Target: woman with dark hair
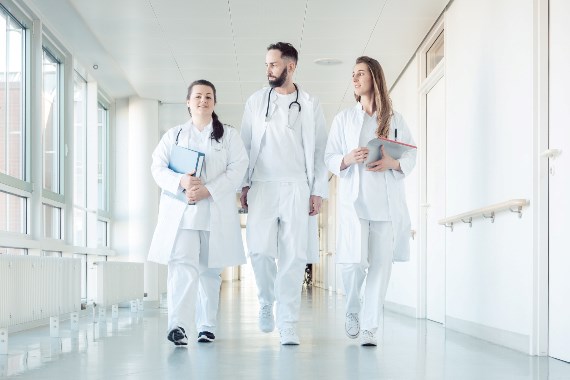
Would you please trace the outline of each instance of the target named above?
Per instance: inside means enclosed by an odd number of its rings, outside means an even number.
[[[210,81],[197,80],[188,87],[187,102],[190,120],[167,131],[153,152],[151,169],[153,177],[162,190],[157,224],[151,244],[148,260],[168,265],[167,293],[168,297],[168,339],[178,346],[186,346],[188,342],[186,333],[192,324],[191,318],[195,308],[195,325],[198,332],[198,342],[212,342],[215,338],[215,333],[222,268],[246,263],[236,200],[236,192],[242,181],[248,166],[248,158],[239,134],[232,128],[221,123],[214,111],[216,100],[216,89]],[[200,177],[194,176],[194,172],[180,174],[169,169],[170,154],[174,145],[205,153],[204,164]]]
[[[411,226],[406,200],[403,179],[415,167],[416,155],[415,149],[409,150],[398,159],[392,157],[381,148],[382,156],[380,160],[365,165],[369,152],[366,143],[375,138],[386,138],[413,145],[413,139],[407,126],[401,115],[393,111],[382,68],[376,59],[364,56],[357,58],[352,75],[356,105],[337,114],[332,125],[325,152],[325,162],[329,170],[338,176],[338,208],[337,261],[342,267],[342,274],[346,295],[346,310],[345,331],[349,338],[356,339],[360,334],[362,346],[377,346],[376,334],[382,320],[382,312],[393,261],[407,261],[409,257],[409,241]],[[360,296],[365,279],[364,300],[361,307]]]

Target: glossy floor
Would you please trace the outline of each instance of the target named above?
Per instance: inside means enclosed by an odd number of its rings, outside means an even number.
[[[376,348],[360,347],[357,340],[351,340],[344,336],[343,298],[317,288],[303,290],[302,314],[298,329],[301,340],[301,346],[280,346],[277,332],[266,334],[259,332],[257,325],[257,304],[254,283],[245,282],[223,283],[219,321],[220,325],[215,344],[195,343],[196,333],[192,332],[189,348],[176,348],[166,340],[166,310],[158,309],[146,310],[138,314],[131,314],[128,309],[121,309],[118,320],[94,323],[92,318],[82,318],[79,332],[73,334],[64,328],[61,338],[50,338],[46,327],[10,335],[9,355],[0,355],[0,376],[22,379],[259,379],[451,379],[455,380],[530,379],[570,380],[570,364],[553,359],[533,357],[444,329],[440,325],[387,312],[385,316],[384,331],[380,346]]]

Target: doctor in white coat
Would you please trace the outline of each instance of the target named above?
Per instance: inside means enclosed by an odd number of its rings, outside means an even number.
[[[416,149],[406,151],[398,161],[382,151],[382,158],[378,161],[364,165],[369,153],[366,145],[372,138],[383,137],[413,145],[412,136],[402,116],[392,110],[383,71],[377,60],[367,57],[358,57],[352,75],[356,105],[337,114],[332,125],[326,148],[325,161],[329,170],[338,176],[338,195],[337,262],[342,264],[342,276],[346,293],[346,310],[345,331],[349,338],[360,338],[363,346],[377,346],[376,334],[381,322],[382,312],[393,261],[407,261],[409,257],[410,219],[406,202],[403,179],[409,174],[415,165]],[[360,296],[365,279],[364,300],[361,307]]]
[[[326,144],[326,126],[323,112],[318,101],[293,83],[293,75],[297,65],[298,52],[291,44],[279,42],[269,46],[266,56],[267,75],[270,86],[254,93],[246,102],[241,129],[241,135],[250,159],[250,165],[243,185],[241,201],[244,208],[248,208],[247,239],[249,253],[257,284],[260,307],[259,326],[263,332],[273,331],[276,323],[280,333],[281,344],[290,345],[300,344],[296,329],[300,308],[302,284],[306,264],[318,260],[318,237],[316,216],[320,210],[322,199],[328,196],[327,170],[324,164],[324,151]],[[275,319],[272,312],[276,302]]]
[[[156,183],[162,188],[157,225],[152,239],[148,260],[168,265],[167,293],[168,297],[168,339],[178,346],[186,346],[188,342],[186,333],[192,324],[192,315],[195,308],[195,325],[198,332],[198,342],[212,342],[215,338],[216,323],[222,268],[246,263],[236,202],[236,191],[240,186],[249,163],[240,135],[232,128],[221,123],[214,111],[216,92],[214,85],[206,80],[197,80],[188,87],[187,104],[191,117],[188,122],[170,129],[164,135],[153,153],[151,170]],[[171,149],[174,144],[206,153],[201,178],[194,177],[191,173],[179,174],[168,168]],[[185,192],[187,202],[183,202],[171,195]]]

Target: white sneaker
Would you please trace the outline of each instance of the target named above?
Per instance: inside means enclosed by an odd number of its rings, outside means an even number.
[[[299,345],[300,343],[298,335],[296,333],[295,329],[291,328],[287,328],[280,330],[280,339],[281,345]]]
[[[346,334],[350,339],[354,339],[358,337],[360,333],[360,326],[359,322],[358,313],[348,313],[346,314],[345,325],[345,330]]]
[[[261,331],[266,333],[274,331],[275,325],[273,313],[273,304],[268,305],[264,305],[260,308],[259,315],[259,327]]]
[[[377,340],[375,336],[375,334],[368,330],[363,330],[360,339],[361,346],[377,346]]]

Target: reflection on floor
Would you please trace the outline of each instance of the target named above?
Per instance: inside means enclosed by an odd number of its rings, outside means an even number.
[[[277,331],[266,335],[257,329],[258,306],[253,282],[223,283],[220,313],[220,325],[216,342],[211,344],[195,343],[196,332],[190,332],[191,342],[187,348],[176,348],[166,340],[166,310],[158,309],[146,310],[138,314],[131,314],[129,309],[121,309],[119,319],[112,322],[109,312],[107,322],[93,322],[93,318],[82,318],[80,332],[72,334],[64,329],[63,338],[49,338],[49,331],[47,327],[11,334],[9,344],[9,355],[0,355],[0,376],[22,379],[230,379],[266,380],[277,379],[451,379],[456,380],[531,379],[570,380],[570,364],[553,359],[533,357],[444,329],[441,325],[386,312],[381,346],[376,348],[362,347],[345,337],[343,328],[344,322],[343,298],[318,288],[304,289],[301,320],[298,329],[301,340],[301,346],[280,346]]]

